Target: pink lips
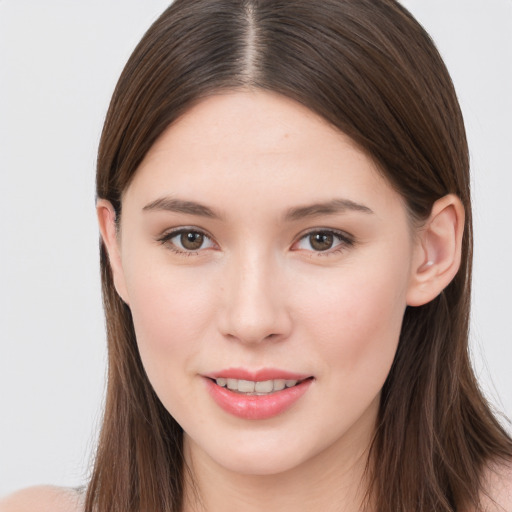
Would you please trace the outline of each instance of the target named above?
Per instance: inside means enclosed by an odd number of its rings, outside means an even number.
[[[204,376],[207,388],[214,401],[225,411],[242,419],[255,420],[269,419],[282,413],[299,400],[307,391],[314,380],[307,375],[302,375],[275,369],[263,369],[254,372],[239,368],[231,368]],[[297,385],[266,395],[246,395],[232,391],[215,383],[215,378],[224,378],[239,379],[254,381],[260,381],[280,379],[299,381]]]

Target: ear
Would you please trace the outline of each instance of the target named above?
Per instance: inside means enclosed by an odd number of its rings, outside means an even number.
[[[462,203],[456,195],[450,194],[435,202],[432,208],[431,214],[425,223],[419,230],[417,234],[418,238],[413,261],[412,273],[407,295],[407,304],[411,306],[419,306],[429,302],[439,295],[455,276],[460,266],[462,242],[465,215]]]
[[[123,301],[128,305],[128,294],[127,294],[123,268],[122,265],[119,235],[116,220],[116,213],[114,208],[108,200],[98,198],[96,206],[99,227],[103,243],[107,251],[113,276],[114,284],[117,292]]]

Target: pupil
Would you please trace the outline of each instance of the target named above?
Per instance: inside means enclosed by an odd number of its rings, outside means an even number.
[[[311,245],[314,249],[319,251],[323,251],[327,250],[331,248],[333,244],[333,235],[328,233],[317,233],[310,236],[310,241]]]
[[[187,232],[181,234],[181,243],[184,248],[190,250],[197,250],[202,246],[204,238],[201,233],[193,232]]]

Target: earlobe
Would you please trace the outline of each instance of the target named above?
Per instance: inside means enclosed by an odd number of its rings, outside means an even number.
[[[116,221],[116,213],[114,208],[108,200],[98,198],[96,206],[98,220],[102,241],[107,251],[114,281],[114,285],[118,294],[125,303],[128,304],[128,299],[125,282],[123,269],[122,265],[118,231]]]
[[[431,214],[419,232],[412,269],[412,273],[407,296],[407,304],[411,306],[418,306],[428,303],[440,294],[452,280],[456,274],[460,266],[464,225],[464,208],[459,198],[452,193],[435,202],[432,208]]]

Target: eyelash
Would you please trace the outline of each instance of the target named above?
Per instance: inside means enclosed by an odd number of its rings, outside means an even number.
[[[340,253],[354,245],[355,242],[352,236],[344,232],[332,229],[314,229],[302,234],[293,244],[291,250],[303,250],[311,252],[311,256],[327,256]],[[193,256],[197,255],[202,251],[211,247],[215,244],[212,237],[202,230],[195,228],[184,227],[168,232],[156,240],[163,245],[165,245],[173,252],[182,256]],[[293,249],[293,247],[305,240],[313,235],[318,235],[331,236],[339,242],[332,248],[324,250],[304,249],[297,248]],[[192,250],[182,249],[170,240],[184,234],[193,234],[201,236],[210,242],[210,247],[200,247],[196,250]]]
[[[294,246],[305,240],[313,235],[322,235],[331,236],[339,242],[332,248],[322,251],[320,250],[316,251],[312,249],[303,249],[312,253],[312,256],[328,256],[341,253],[355,244],[355,241],[351,235],[342,231],[331,229],[319,229],[317,228],[302,234],[294,244]],[[299,248],[294,250],[303,250]]]
[[[213,246],[214,244],[212,237],[202,230],[196,228],[188,227],[184,227],[169,232],[158,238],[157,241],[166,246],[173,252],[179,255],[186,256],[191,256],[198,255],[200,251],[206,249],[201,247],[196,250],[192,250],[182,249],[172,242],[170,241],[174,238],[180,235],[187,234],[194,234],[202,236],[206,240],[210,241]]]

